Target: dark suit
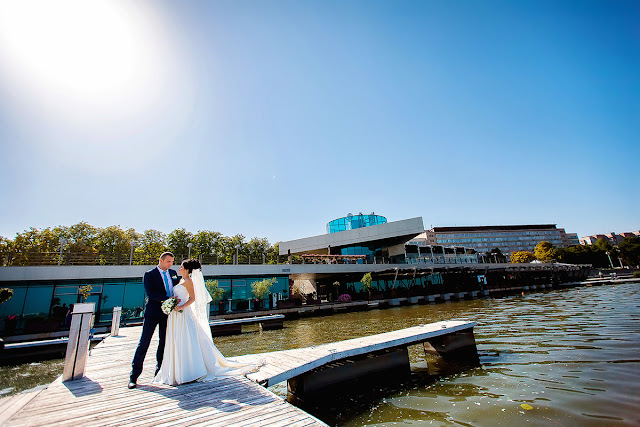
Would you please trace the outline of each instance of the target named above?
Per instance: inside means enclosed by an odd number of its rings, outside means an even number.
[[[136,382],[142,371],[144,360],[154,332],[157,326],[159,326],[159,343],[156,356],[157,361],[156,372],[162,364],[165,343],[167,320],[168,316],[162,312],[161,306],[163,301],[168,299],[164,282],[157,267],[144,273],[143,282],[144,288],[147,295],[144,314],[142,335],[138,344],[132,364],[132,370],[130,374],[131,381]],[[168,271],[174,286],[180,281],[177,274],[174,270],[170,269]]]

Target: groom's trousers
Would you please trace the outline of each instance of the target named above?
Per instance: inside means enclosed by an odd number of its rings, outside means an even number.
[[[149,301],[146,306],[144,315],[142,333],[132,364],[132,370],[130,374],[130,380],[136,382],[142,371],[143,367],[143,363],[149,346],[156,327],[159,327],[159,342],[156,357],[157,362],[156,371],[160,368],[163,359],[166,336],[167,316],[162,312],[160,303]]]

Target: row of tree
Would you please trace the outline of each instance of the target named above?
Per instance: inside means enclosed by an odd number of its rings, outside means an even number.
[[[636,266],[640,265],[640,237],[625,237],[621,243],[615,246],[603,239],[598,239],[594,245],[578,245],[565,248],[555,248],[554,245],[546,241],[539,242],[536,246],[533,253],[526,251],[518,251],[511,254],[510,261],[513,263],[527,263],[536,260],[543,262],[561,262],[571,264],[590,264],[596,267],[605,268],[613,266],[618,267],[623,265],[628,266]]]
[[[63,242],[62,252],[68,253],[94,255],[105,254],[122,254],[129,257],[133,245],[134,261],[146,262],[151,258],[157,258],[163,251],[170,251],[177,255],[184,255],[190,253],[193,258],[203,255],[221,264],[232,263],[236,253],[236,245],[240,261],[251,257],[252,262],[261,263],[264,255],[265,262],[277,264],[278,254],[278,244],[273,245],[265,238],[254,237],[247,241],[244,235],[225,236],[216,231],[203,230],[193,234],[182,227],[167,234],[152,228],[141,233],[132,228],[124,229],[116,225],[103,228],[93,226],[83,221],[74,225],[40,229],[32,228],[16,235],[13,240],[0,236],[0,256],[7,265],[28,265],[35,254],[50,253],[54,254],[60,251]]]

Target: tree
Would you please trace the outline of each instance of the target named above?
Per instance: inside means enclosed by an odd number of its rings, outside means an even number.
[[[10,239],[0,236],[0,266],[10,265],[9,264],[11,261],[11,254],[13,251],[13,243]]]
[[[222,236],[221,232],[203,230],[197,232],[193,237],[193,243],[192,254],[193,256],[200,255],[220,255],[221,250],[220,245],[220,240]]]
[[[277,278],[267,278],[269,279],[264,279],[251,283],[252,293],[255,298],[261,301],[265,299],[269,293]]]
[[[593,246],[600,251],[607,252],[611,251],[613,247],[608,241],[602,238],[598,239]]]
[[[158,230],[150,229],[143,232],[139,240],[139,245],[136,249],[136,253],[147,258],[157,258],[164,252],[168,250],[167,241],[167,236]]]
[[[556,252],[554,246],[550,242],[544,241],[540,241],[536,246],[534,250],[534,254],[537,260],[544,262],[551,262],[556,259]]]
[[[536,259],[534,254],[528,251],[516,251],[511,254],[510,258],[510,262],[513,263],[529,263],[534,260]]]
[[[246,258],[248,254],[245,242],[245,237],[239,233],[234,236],[229,238],[225,242],[227,245],[225,249],[225,258],[231,263],[236,253],[236,249],[235,247],[239,245],[238,252],[238,258]]]
[[[640,265],[640,237],[632,236],[630,237],[625,237],[619,245],[620,252],[623,259],[626,265],[634,266]]]
[[[246,245],[248,254],[256,264],[262,262],[262,256],[267,254],[271,246],[267,238],[260,238],[254,237]]]
[[[93,288],[93,286],[89,284],[86,285],[82,286],[81,285],[78,289],[79,294],[82,296],[82,302],[85,302],[90,295]]]
[[[369,301],[371,297],[372,277],[370,272],[369,272],[365,274],[364,274],[360,281],[362,286],[363,290],[367,291]]]
[[[281,242],[277,242],[269,248],[267,255],[267,263],[270,264],[278,264],[279,254],[279,243]]]
[[[95,248],[102,254],[111,253],[129,253],[131,239],[127,232],[118,225],[115,225],[99,229],[97,235]]]
[[[218,302],[222,300],[227,292],[227,291],[219,286],[218,280],[205,280],[205,285],[213,301],[214,302]]]
[[[91,225],[86,222],[80,222],[69,227],[65,227],[61,226],[57,227],[61,236],[67,239],[68,243],[67,250],[74,253],[95,253],[98,251],[96,247],[97,246],[98,236],[100,229]]]
[[[192,233],[183,228],[172,230],[167,237],[168,246],[170,251],[174,253],[175,255],[180,254],[187,254],[189,250],[188,249],[188,244],[193,242],[194,237]]]
[[[235,255],[235,250],[232,244],[231,238],[227,236],[222,236],[219,240],[219,250],[218,257],[220,263],[229,264],[233,263],[233,258]]]

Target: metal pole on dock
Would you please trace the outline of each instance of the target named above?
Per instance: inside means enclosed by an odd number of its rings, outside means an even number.
[[[79,303],[74,305],[70,329],[69,340],[67,346],[63,371],[63,381],[67,381],[82,378],[84,373],[84,369],[88,353],[89,345],[89,337],[92,324],[92,318],[95,307],[95,303]]]

